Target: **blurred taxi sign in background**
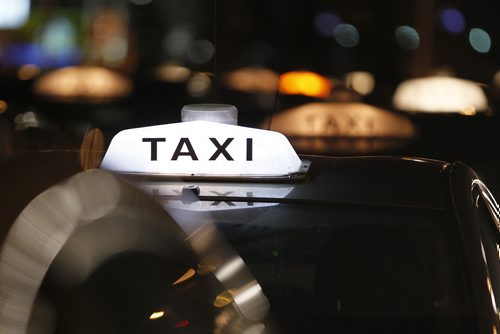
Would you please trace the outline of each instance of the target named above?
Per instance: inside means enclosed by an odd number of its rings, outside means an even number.
[[[477,113],[484,113],[489,111],[489,107],[487,97],[479,84],[471,81],[452,77],[438,76],[405,80],[397,88],[393,98],[393,103],[396,108],[403,111],[415,113],[457,113],[465,115],[474,115]]]
[[[271,121],[266,120],[262,123],[262,127],[267,127],[270,123],[270,129],[285,134],[290,140],[293,146],[300,152],[319,153],[329,153],[362,154],[391,149],[406,145],[416,137],[417,132],[411,120],[404,115],[392,112],[370,105],[358,102],[318,102],[306,104],[283,111],[273,116]]]
[[[74,66],[58,69],[41,76],[36,82],[34,86],[34,90],[37,95],[62,102],[90,102],[92,103],[105,102],[118,98],[127,96],[132,91],[132,84],[131,80],[117,72],[103,67],[95,66]]]

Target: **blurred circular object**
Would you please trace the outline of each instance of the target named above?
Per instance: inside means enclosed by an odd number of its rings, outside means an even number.
[[[44,97],[54,100],[64,102],[78,102],[97,103],[106,102],[129,95],[132,89],[132,82],[126,77],[116,72],[102,67],[92,66],[76,66],[72,67],[67,67],[55,70],[42,76],[35,82],[34,89],[35,94]]]
[[[8,105],[6,101],[2,100],[0,100],[0,114],[5,113],[7,111],[8,107]]]
[[[332,12],[321,12],[316,15],[314,21],[314,25],[318,33],[323,36],[328,37],[333,36],[333,32],[336,26],[342,23],[342,21],[336,13]]]
[[[24,81],[26,80],[30,80],[36,77],[41,73],[41,69],[36,65],[32,64],[27,64],[20,67],[17,74],[19,79]]]
[[[212,84],[211,77],[207,73],[199,72],[193,75],[187,84],[187,89],[189,94],[193,97],[202,97],[207,93],[210,88]]]
[[[359,43],[359,33],[355,26],[348,24],[340,24],[335,27],[333,31],[333,35],[337,43],[341,46],[347,48],[351,48],[357,46]]]
[[[188,50],[187,55],[190,60],[195,63],[200,64],[205,63],[212,59],[214,55],[215,51],[215,47],[214,47],[213,43],[207,40],[196,40],[191,46]]]
[[[491,38],[489,34],[484,30],[479,28],[472,28],[469,33],[469,41],[471,45],[474,50],[480,53],[488,53],[491,47]]]
[[[460,33],[464,32],[466,24],[465,19],[462,13],[458,9],[454,8],[447,8],[440,11],[439,16],[441,25],[444,30],[451,33]]]
[[[374,90],[375,86],[375,79],[372,73],[364,71],[357,71],[353,72],[350,72],[345,75],[345,82],[347,87],[362,95],[368,95]]]
[[[427,77],[407,80],[401,83],[397,88],[393,97],[393,103],[395,108],[403,111],[415,113],[461,113],[467,115],[471,115],[480,112],[487,112],[489,108],[486,96],[480,85],[474,82],[452,77],[441,77]]]
[[[400,47],[406,50],[416,50],[420,43],[420,38],[418,33],[413,27],[407,26],[401,26],[396,29],[395,33],[395,37],[397,42]]]

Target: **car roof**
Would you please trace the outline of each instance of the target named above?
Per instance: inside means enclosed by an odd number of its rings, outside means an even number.
[[[305,156],[304,158],[311,160],[311,165],[306,182],[297,184],[294,190],[289,194],[288,198],[304,199],[315,201],[324,201],[342,203],[412,207],[435,209],[444,209],[446,205],[445,173],[450,164],[442,161],[416,158],[396,157],[344,157],[340,158],[310,157]]]
[[[180,189],[186,186],[199,188],[198,200],[204,201],[260,202],[287,203],[321,205],[361,205],[418,208],[436,210],[444,210],[446,206],[448,174],[449,163],[435,160],[401,157],[331,157],[302,155],[301,159],[310,165],[306,175],[302,177],[276,178],[259,178],[225,179],[205,177],[159,178],[145,176],[123,175],[144,189],[154,189],[153,196],[162,197],[166,200],[171,199],[178,200],[180,195],[166,196],[159,190],[162,186],[177,187],[177,194],[181,193]]]

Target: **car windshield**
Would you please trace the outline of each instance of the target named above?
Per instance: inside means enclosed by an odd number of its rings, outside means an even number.
[[[393,333],[442,333],[448,330],[455,333],[470,333],[467,316],[466,297],[455,230],[448,225],[443,213],[395,212],[391,210],[362,210],[330,209],[312,206],[282,205],[256,210],[248,209],[248,214],[214,213],[214,219],[221,232],[238,252],[256,278],[270,302],[270,314],[279,333],[296,333],[336,331],[347,333],[370,332]]]
[[[203,271],[210,267],[205,258],[198,265],[198,275],[179,287],[165,285],[165,280],[173,280],[189,263],[174,262],[144,254],[132,253],[113,257],[96,270],[81,286],[63,289],[54,286],[54,277],[50,272],[41,288],[44,306],[50,305],[58,332],[73,332],[81,327],[93,331],[106,328],[123,332],[153,332],[166,329],[188,331],[192,333],[223,332],[232,326],[230,320],[222,321],[221,316],[233,308],[231,301],[237,304],[237,291],[244,283],[241,277],[244,266],[251,274],[269,302],[257,324],[238,324],[239,328],[251,327],[259,333],[309,333],[316,332],[361,333],[369,332],[382,333],[474,333],[468,300],[456,230],[442,211],[384,208],[379,209],[333,208],[310,205],[275,204],[267,203],[267,207],[214,211],[209,216],[218,232],[235,250],[232,260],[215,274],[221,281],[230,282],[231,288],[210,284],[211,289],[207,290]],[[193,220],[199,219],[208,224],[206,214],[171,210],[185,230],[192,229]],[[237,267],[233,263],[235,257],[243,260]]]

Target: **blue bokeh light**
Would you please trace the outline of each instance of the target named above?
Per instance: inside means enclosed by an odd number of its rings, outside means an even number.
[[[441,10],[440,15],[440,22],[444,30],[451,33],[462,33],[465,29],[466,23],[465,19],[463,15],[458,9],[452,8],[449,8]]]
[[[473,49],[480,53],[488,53],[491,47],[491,40],[490,36],[485,30],[478,28],[472,28],[469,33],[469,41]]]
[[[359,44],[359,33],[357,29],[353,25],[347,24],[340,24],[335,27],[333,32],[333,36],[338,44],[346,48],[351,48]]]
[[[341,19],[336,13],[332,12],[322,12],[315,16],[314,25],[318,33],[323,36],[328,37],[333,36],[333,32],[336,26],[342,23]]]
[[[409,26],[399,26],[395,32],[395,36],[396,40],[400,47],[406,50],[416,50],[419,46],[420,42],[420,38],[418,32],[413,28]]]

